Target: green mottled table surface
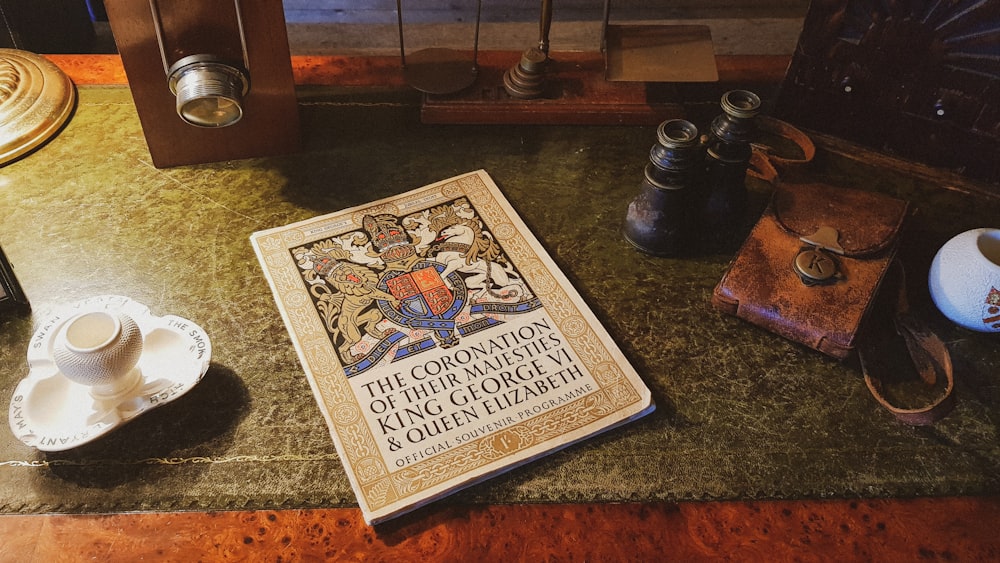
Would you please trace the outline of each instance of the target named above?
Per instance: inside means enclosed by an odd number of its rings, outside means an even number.
[[[827,181],[885,192],[915,201],[919,209],[904,248],[914,307],[948,343],[956,367],[958,405],[953,413],[933,427],[905,427],[874,402],[857,371],[712,310],[708,299],[739,240],[681,258],[653,258],[634,251],[619,234],[628,202],[636,195],[654,127],[422,126],[414,97],[398,96],[372,102],[313,92],[300,95],[304,148],[294,155],[159,170],[152,166],[128,89],[80,87],[78,110],[61,134],[28,157],[0,168],[0,242],[32,304],[32,313],[0,318],[0,395],[5,411],[16,384],[27,374],[26,349],[36,323],[55,307],[97,295],[121,294],[147,305],[155,315],[173,314],[198,322],[213,339],[213,360],[205,379],[186,395],[89,444],[61,453],[43,453],[23,445],[7,430],[0,431],[0,512],[67,512],[339,506],[354,504],[352,492],[247,238],[251,233],[388,196],[478,168],[486,169],[604,323],[653,391],[659,409],[644,419],[471,488],[444,502],[577,502],[994,494],[1000,491],[1000,345],[997,336],[970,332],[952,325],[930,305],[923,282],[933,252],[950,237],[969,228],[999,225],[1000,198],[968,193],[923,177],[821,151],[810,174]],[[741,228],[745,234],[766,199],[768,186],[751,181],[751,211]]]

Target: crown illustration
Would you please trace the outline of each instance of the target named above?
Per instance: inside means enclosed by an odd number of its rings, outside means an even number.
[[[313,269],[319,274],[324,277],[329,276],[340,264],[336,259],[330,256],[322,256],[312,262],[314,263]]]
[[[398,218],[392,215],[384,214],[376,216],[366,215],[363,218],[363,227],[367,232],[374,247],[377,252],[382,253],[395,247],[402,245],[409,245],[410,241],[409,237],[405,230],[398,224]]]

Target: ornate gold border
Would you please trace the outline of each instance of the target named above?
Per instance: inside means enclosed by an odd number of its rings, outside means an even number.
[[[346,456],[345,470],[352,472],[364,504],[374,512],[507,457],[514,463],[525,460],[516,454],[581,429],[643,400],[606,345],[569,294],[561,281],[536,251],[528,233],[496,187],[487,184],[479,171],[405,194],[385,203],[352,210],[350,224],[343,221],[343,215],[322,217],[256,238],[274,287],[320,405]],[[326,237],[361,228],[361,216],[374,211],[404,215],[452,200],[465,195],[518,270],[525,276],[575,353],[597,382],[599,390],[486,436],[468,442],[397,471],[390,471],[364,418],[334,348],[313,308],[297,267],[287,250]],[[342,228],[335,232],[323,226],[339,220]]]

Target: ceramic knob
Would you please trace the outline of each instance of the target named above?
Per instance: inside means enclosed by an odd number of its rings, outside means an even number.
[[[99,311],[80,314],[70,319],[57,335],[53,347],[54,360],[61,373],[70,380],[80,384],[92,387],[92,394],[111,395],[129,389],[138,378],[138,372],[135,368],[143,351],[143,338],[137,323],[127,315]]]
[[[968,329],[984,332],[1000,332],[1000,228],[978,228],[961,233],[944,244],[934,257],[930,270],[928,283],[931,296],[938,309],[953,322]]]

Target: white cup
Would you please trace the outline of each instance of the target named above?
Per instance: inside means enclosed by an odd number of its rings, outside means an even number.
[[[132,318],[124,314],[97,311],[82,313],[67,321],[55,338],[53,349],[54,360],[61,373],[71,381],[91,387],[91,395],[100,398],[114,398],[130,391],[140,379],[140,371],[136,366],[143,350],[143,338],[139,327]]]
[[[969,329],[982,332],[1000,332],[1000,228],[980,228],[964,232],[954,237],[942,246],[933,259],[928,280],[931,297],[937,307],[944,315],[957,324]]]

